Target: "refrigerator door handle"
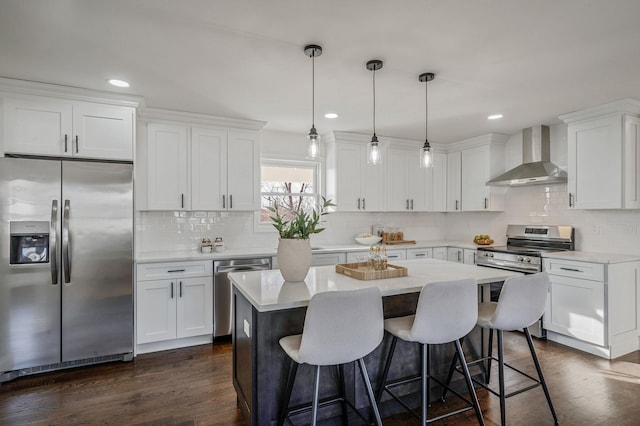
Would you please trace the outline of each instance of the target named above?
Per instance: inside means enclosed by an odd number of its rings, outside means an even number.
[[[65,200],[64,205],[63,215],[62,232],[62,251],[64,274],[64,283],[70,283],[70,263],[70,255],[69,226],[70,200]]]
[[[52,285],[58,285],[58,266],[57,243],[57,230],[58,222],[57,224],[58,210],[58,200],[52,200],[51,214],[50,229],[50,247],[49,245],[50,252],[51,274],[51,279]]]

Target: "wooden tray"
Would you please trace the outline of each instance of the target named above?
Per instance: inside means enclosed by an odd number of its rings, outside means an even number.
[[[402,277],[409,275],[406,267],[397,266],[397,265],[388,264],[386,270],[369,270],[366,262],[361,262],[357,263],[336,264],[336,272],[360,280],[369,280]]]
[[[395,245],[412,244],[416,244],[416,241],[414,240],[398,240],[396,241],[383,241],[382,244],[387,245]]]

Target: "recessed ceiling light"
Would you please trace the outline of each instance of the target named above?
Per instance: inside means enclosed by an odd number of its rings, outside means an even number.
[[[494,120],[502,118],[504,116],[501,114],[496,114],[488,116],[489,121],[490,120]]]
[[[334,119],[338,117],[338,114],[336,113],[327,113],[323,116],[326,118],[330,119]]]
[[[114,86],[122,88],[126,88],[130,87],[130,84],[127,82],[122,80],[116,79],[109,79],[108,82],[109,83]]]

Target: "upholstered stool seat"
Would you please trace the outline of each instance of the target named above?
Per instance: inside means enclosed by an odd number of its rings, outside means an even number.
[[[342,402],[343,422],[347,422],[346,407],[350,407],[362,418],[365,423],[369,423],[369,419],[360,413],[345,397],[343,365],[357,360],[377,425],[382,424],[363,358],[377,348],[384,336],[382,299],[380,291],[376,286],[360,290],[318,293],[311,298],[307,310],[302,334],[283,337],[278,342],[290,359],[289,372],[282,401],[278,424],[282,425],[288,417],[311,409],[312,413],[311,424],[316,425],[318,415],[320,372],[320,366],[337,366],[339,385],[341,396],[324,402]],[[308,364],[316,367],[312,402],[310,406],[293,410],[288,409],[297,370],[299,364]]]
[[[376,397],[379,402],[384,392],[388,393],[406,409],[415,415],[425,424],[473,408],[480,424],[484,423],[470,375],[465,363],[460,339],[472,330],[477,320],[477,282],[472,279],[432,283],[424,286],[420,293],[415,315],[386,319],[383,327],[392,337],[389,352],[379,384]],[[470,400],[457,393],[455,393],[469,404],[461,409],[433,418],[427,418],[427,408],[429,401],[429,389],[431,379],[444,386],[444,384],[430,375],[429,345],[454,343],[457,357],[464,372]],[[421,372],[417,377],[403,378],[388,382],[387,378],[398,339],[421,344]],[[421,414],[417,414],[400,398],[391,389],[421,379]]]

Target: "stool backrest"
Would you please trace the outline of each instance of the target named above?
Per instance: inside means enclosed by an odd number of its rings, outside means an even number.
[[[478,294],[477,283],[475,279],[465,279],[452,281],[436,282],[425,285],[421,291],[418,301],[414,322],[409,334],[413,340],[426,344],[438,344],[451,342],[461,338],[470,332],[476,324],[478,316]]]
[[[491,322],[493,328],[504,330],[519,330],[529,326],[539,319],[544,312],[550,283],[549,278],[546,272],[509,278],[503,284],[495,312]]]
[[[359,290],[319,293],[312,296],[307,309],[299,352],[299,358],[300,362],[316,365],[332,365],[348,363],[363,357],[373,351],[381,343],[384,333],[383,310],[381,293],[378,287],[372,287]]]

